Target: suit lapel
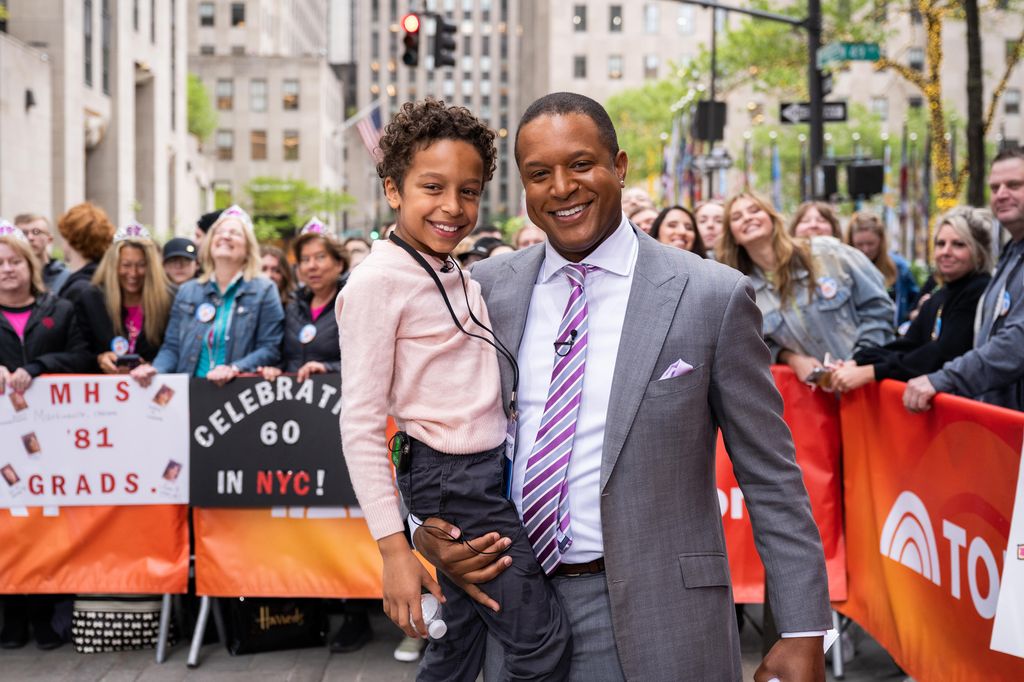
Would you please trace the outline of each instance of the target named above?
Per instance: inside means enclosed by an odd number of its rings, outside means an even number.
[[[518,355],[534,287],[543,260],[544,252],[543,246],[522,252],[522,257],[510,258],[501,274],[492,284],[486,298],[496,336],[514,356]],[[499,357],[503,401],[503,405],[507,406],[510,398],[513,380],[511,368],[507,361]]]
[[[664,247],[645,235],[638,234],[639,250],[616,360],[611,391],[612,398],[606,419],[600,482],[602,491],[607,484],[633,422],[674,316],[673,312],[688,279],[688,274],[673,267],[663,251]]]

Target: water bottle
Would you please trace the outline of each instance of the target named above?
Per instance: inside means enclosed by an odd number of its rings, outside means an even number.
[[[424,622],[427,626],[429,636],[433,639],[438,639],[443,638],[447,631],[446,623],[440,617],[440,604],[436,598],[430,593],[421,594],[421,608]]]

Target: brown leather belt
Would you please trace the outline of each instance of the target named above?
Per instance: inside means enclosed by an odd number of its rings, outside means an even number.
[[[605,562],[603,557],[588,562],[576,564],[561,563],[554,569],[554,575],[569,577],[576,577],[586,575],[601,573],[605,571]]]

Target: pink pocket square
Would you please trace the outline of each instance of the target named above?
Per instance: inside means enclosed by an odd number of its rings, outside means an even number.
[[[694,370],[694,367],[680,358],[668,367],[664,373],[660,376],[659,380],[664,380],[688,374]]]

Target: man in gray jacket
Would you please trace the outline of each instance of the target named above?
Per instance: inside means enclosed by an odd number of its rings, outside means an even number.
[[[676,681],[731,682],[741,678],[740,651],[715,476],[715,441],[720,427],[753,524],[755,541],[766,566],[767,588],[781,639],[765,657],[755,681],[814,682],[825,679],[822,636],[831,623],[823,553],[774,382],[751,282],[735,270],[653,240],[627,221],[620,204],[628,163],[606,110],[581,94],[553,93],[530,105],[519,125],[515,149],[530,219],[549,236],[546,243],[480,262],[472,272],[486,300],[494,333],[517,357],[518,372],[501,363],[505,403],[518,394],[517,437],[511,471],[511,498],[520,510],[531,541],[554,523],[532,525],[528,512],[556,475],[562,478],[553,488],[569,512],[557,520],[564,535],[543,546],[559,555],[549,574],[574,631],[571,682]],[[502,551],[510,540],[493,533],[469,539],[471,547],[446,541],[420,528],[415,535],[417,548],[484,606],[499,607],[487,595],[487,581],[502,570],[519,570]],[[540,444],[563,441],[551,433],[567,434],[570,453],[565,469],[537,483],[532,468],[546,450]],[[484,680],[506,679],[500,654],[489,640]],[[461,531],[443,519],[431,519],[429,524],[457,535]]]
[[[909,382],[903,396],[905,407],[913,413],[928,410],[936,392],[947,392],[968,397],[991,404],[1017,410],[1024,410],[1024,149],[1015,148],[1001,151],[994,160],[989,176],[991,210],[1011,236],[1011,240],[1004,248],[994,275],[981,299],[974,340],[974,350],[945,364],[942,369],[925,376],[916,377]]]

